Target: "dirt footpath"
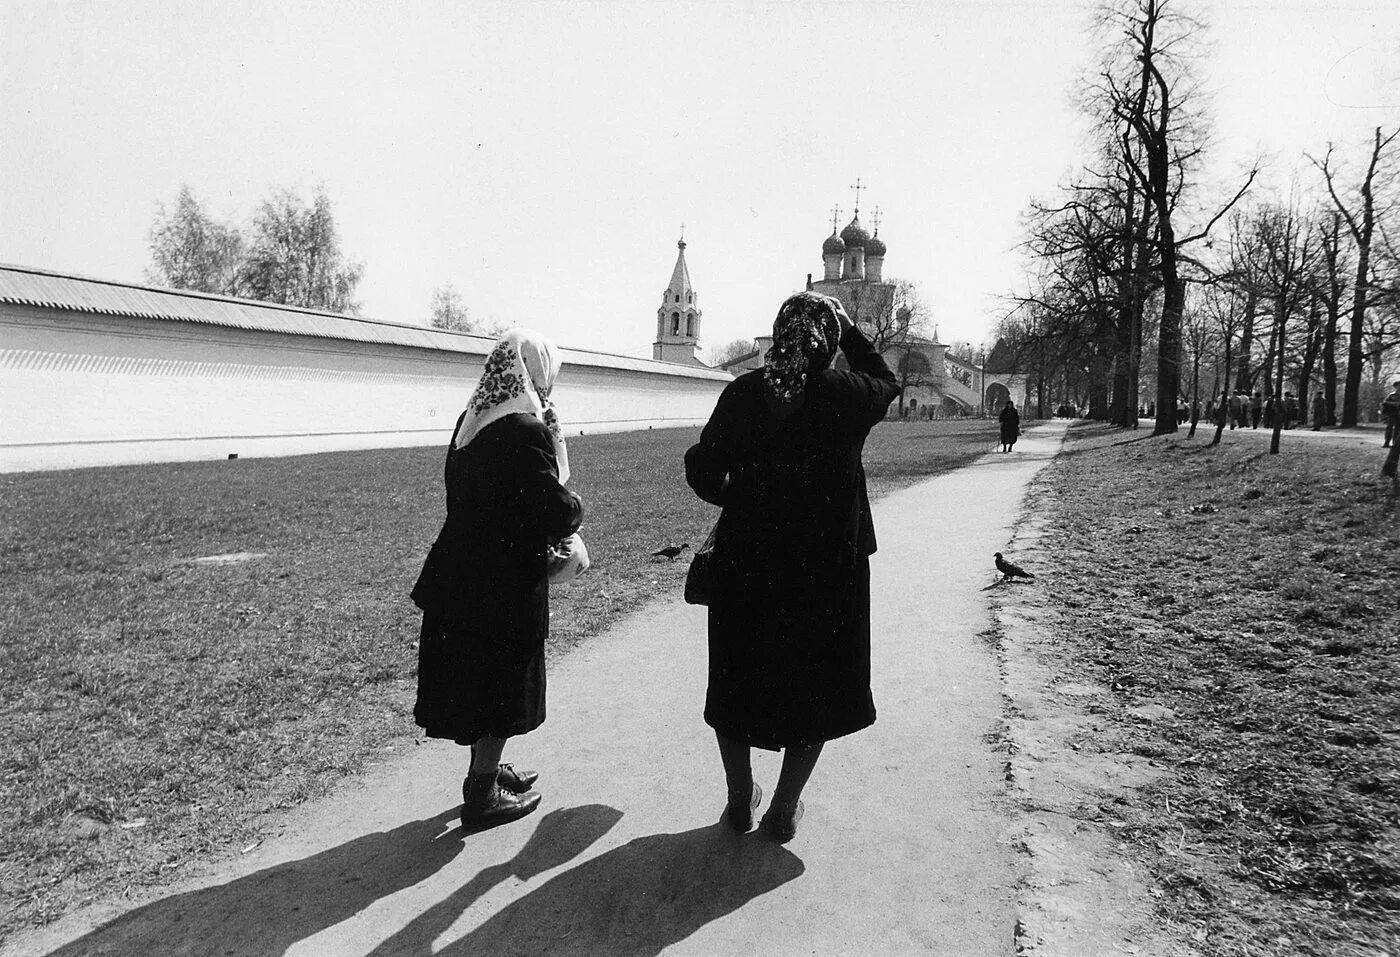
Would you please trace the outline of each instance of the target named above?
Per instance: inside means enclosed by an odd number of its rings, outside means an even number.
[[[1010,955],[1016,951],[1018,918],[1027,911],[1025,829],[1013,819],[1023,800],[1006,786],[1002,679],[991,634],[992,552],[1007,549],[1027,484],[1059,448],[1064,426],[1055,422],[1028,433],[1012,454],[992,453],[970,466],[889,496],[874,506],[880,550],[873,560],[875,727],[830,744],[805,795],[806,813],[794,842],[780,847],[757,832],[739,837],[720,823],[726,790],[711,731],[701,721],[706,666],[704,610],[672,600],[654,604],[567,657],[550,675],[550,716],[544,728],[511,744],[506,759],[540,770],[544,804],[535,816],[464,839],[456,825],[465,750],[435,741],[377,767],[330,798],[292,811],[281,836],[160,898],[133,905],[90,909],[10,944],[5,953],[398,955],[415,954],[881,954]],[[770,793],[779,757],[756,751],[755,776]]]

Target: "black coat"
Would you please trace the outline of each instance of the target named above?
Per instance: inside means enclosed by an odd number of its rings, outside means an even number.
[[[1013,445],[1019,436],[1019,425],[1020,419],[1019,414],[1015,407],[1008,404],[999,412],[1000,434],[1001,443],[1005,445]]]
[[[709,680],[704,720],[727,738],[770,749],[813,744],[860,730],[876,720],[870,687],[869,556],[877,549],[861,457],[865,438],[900,391],[892,372],[859,331],[851,328],[840,341],[851,371],[826,370],[810,375],[801,407],[780,420],[759,371],[747,373],[726,387],[699,441],[685,456],[688,483],[702,499],[723,508],[716,530],[713,591],[709,609]]]
[[[535,416],[514,413],[488,425],[464,449],[449,448],[444,470],[448,514],[411,594],[423,613],[415,719],[428,735],[470,743],[483,736],[505,737],[533,731],[545,718],[544,644],[548,634],[547,546],[578,529],[582,516],[582,502],[559,483],[555,453],[548,430]]]

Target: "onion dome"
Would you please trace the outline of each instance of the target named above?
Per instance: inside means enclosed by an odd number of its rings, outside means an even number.
[[[878,238],[878,231],[865,245],[865,249],[867,257],[883,257],[886,253],[886,245]]]
[[[858,215],[840,232],[840,237],[848,248],[853,246],[864,247],[870,241],[870,234],[859,224]]]
[[[846,248],[846,244],[841,237],[837,235],[833,227],[833,233],[823,242],[822,249],[823,255],[838,254],[844,253]]]

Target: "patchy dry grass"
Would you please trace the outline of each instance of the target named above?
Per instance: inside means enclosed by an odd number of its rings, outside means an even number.
[[[328,790],[365,763],[419,736],[411,721],[419,614],[406,597],[443,516],[440,449],[411,449],[0,476],[0,785],[0,938],[20,926],[49,922],[77,905],[163,881],[253,843],[278,811]],[[651,598],[679,592],[687,563],[654,560],[650,553],[665,544],[701,541],[716,513],[685,486],[681,457],[696,429],[579,437],[570,441],[575,484],[589,507],[584,531],[595,570],[554,595],[550,655],[560,654]],[[992,446],[993,427],[986,423],[892,423],[878,427],[867,446],[868,475],[875,495],[962,464]],[[242,552],[263,556],[239,563],[200,564],[194,558]]]
[[[1221,448],[1206,448],[1207,438],[1149,437],[1096,428],[1075,429],[1069,451],[1042,473],[1035,490],[1049,518],[1043,546],[1058,562],[1054,576],[1064,624],[1061,636],[1084,667],[1116,692],[1115,730],[1097,746],[1149,756],[1172,772],[1134,803],[1109,809],[1118,830],[1156,870],[1164,918],[1195,930],[1192,944],[1208,955],[1371,955],[1400,953],[1400,537],[1396,489],[1379,475],[1381,451],[1285,436],[1283,454],[1271,457],[1262,438],[1229,436]],[[1134,719],[1128,709],[1163,704],[1174,716],[1152,723]]]

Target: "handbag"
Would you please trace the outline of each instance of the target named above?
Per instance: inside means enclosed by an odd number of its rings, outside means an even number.
[[[580,535],[574,533],[548,548],[546,555],[547,559],[547,576],[549,584],[554,585],[568,583],[587,570],[591,564],[586,546]]]
[[[711,597],[713,572],[712,565],[716,525],[710,531],[702,544],[694,553],[687,573],[684,591],[684,599],[687,604],[708,605]]]

